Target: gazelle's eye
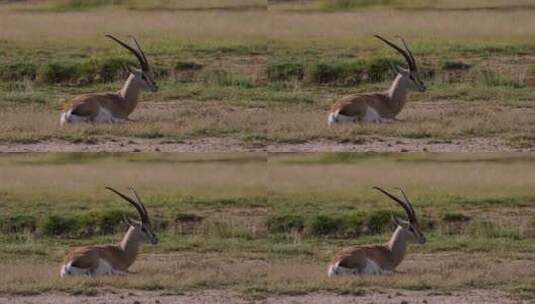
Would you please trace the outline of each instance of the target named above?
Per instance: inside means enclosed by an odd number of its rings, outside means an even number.
[[[145,234],[147,231],[148,230],[144,227],[142,227],[142,230]]]

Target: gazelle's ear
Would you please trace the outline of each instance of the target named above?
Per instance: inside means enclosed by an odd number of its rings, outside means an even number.
[[[133,74],[137,74],[135,73],[139,71],[133,66],[129,64],[127,64],[126,67],[127,71]]]
[[[400,73],[400,67],[397,65],[390,63],[389,62],[392,71],[395,73]]]
[[[392,219],[394,223],[398,226],[405,227],[408,225],[408,222],[405,221],[395,216],[392,216]]]
[[[130,218],[123,215],[123,221],[129,225],[132,226],[134,226],[134,220],[133,220]]]

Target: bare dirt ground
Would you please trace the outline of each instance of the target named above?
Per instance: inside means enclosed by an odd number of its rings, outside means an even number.
[[[446,141],[425,139],[387,138],[368,138],[358,142],[338,142],[330,140],[319,140],[296,144],[274,144],[268,145],[267,150],[270,152],[510,152],[533,151],[532,147],[516,148],[512,147],[506,144],[503,140],[490,138],[480,138],[453,140]]]
[[[208,138],[177,141],[171,141],[164,139],[116,138],[112,140],[107,139],[93,143],[76,143],[60,140],[52,140],[33,143],[0,143],[0,153],[11,152],[258,152],[262,151],[271,152],[522,152],[533,151],[535,147],[528,147],[516,148],[506,144],[503,140],[491,138],[479,138],[452,140],[445,141],[425,139],[373,138],[362,138],[357,142],[341,142],[330,140],[315,140],[302,143],[276,143],[267,145],[247,143],[237,139],[208,137]]]
[[[292,296],[287,295],[253,299],[244,298],[232,292],[215,290],[174,295],[163,292],[129,291],[123,290],[119,291],[111,290],[89,295],[71,295],[56,293],[49,293],[26,296],[0,296],[0,303],[21,304],[63,304],[80,303],[137,304],[152,303],[158,304],[177,303],[190,304],[209,303],[219,303],[223,304],[232,303],[285,303],[329,303],[333,304],[358,303],[392,304],[407,303],[461,304],[476,303],[500,304],[529,303],[528,301],[512,298],[504,293],[491,290],[479,290],[444,292],[422,291],[399,291],[391,290],[368,293],[358,293],[351,295],[341,295],[320,293]]]
[[[142,139],[136,138],[132,139],[126,138],[114,138],[116,139],[88,144],[89,143],[76,143],[60,140],[53,140],[34,143],[0,143],[0,152],[256,152],[264,150],[264,146],[258,146],[245,144],[238,140],[230,138],[208,138],[178,141],[170,141],[163,139]]]

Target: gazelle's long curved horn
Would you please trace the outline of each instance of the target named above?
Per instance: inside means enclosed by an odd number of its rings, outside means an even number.
[[[415,59],[412,53],[412,52],[408,46],[405,41],[401,36],[397,36],[402,42],[406,51],[411,59],[412,64],[412,68],[415,72],[417,68]]]
[[[397,203],[402,206],[402,207],[405,211],[408,217],[409,221],[413,221],[415,217],[410,207],[402,200],[395,196],[380,188],[381,187],[374,186],[373,189],[375,189],[381,192],[386,195]]]
[[[409,69],[414,71],[416,70],[416,66],[411,57],[407,52],[395,44],[378,35],[375,35],[373,36],[381,40],[385,43],[393,48],[401,54],[405,59],[409,67]]]
[[[151,222],[150,221],[150,218],[148,214],[147,210],[142,201],[140,197],[133,187],[129,187],[129,188],[134,195],[138,204],[140,205],[143,210],[145,215],[146,215],[147,223]]]
[[[149,67],[143,55],[137,50],[125,43],[120,40],[109,34],[104,35],[113,40],[134,54],[138,60],[143,71],[148,71]]]
[[[397,189],[399,189],[403,197],[406,204],[409,208],[411,211],[412,218],[414,219],[416,218],[414,209],[412,203],[408,198],[406,194],[402,188],[398,187]]]
[[[139,44],[137,40],[134,36],[130,36],[131,40],[132,39],[136,46],[146,65],[148,70],[150,66],[143,50]]]
[[[139,204],[129,197],[110,187],[107,187],[105,188],[113,192],[128,202],[135,207],[138,212],[139,215],[142,223],[149,223],[148,221],[148,217],[144,210],[143,209]]]

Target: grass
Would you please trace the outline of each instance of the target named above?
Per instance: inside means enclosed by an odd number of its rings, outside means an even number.
[[[343,294],[359,289],[362,293],[385,289],[442,291],[495,288],[513,294],[521,289],[525,298],[534,298],[528,287],[533,278],[533,218],[535,195],[529,182],[535,163],[531,156],[524,154],[414,154],[278,154],[273,155],[266,161],[265,155],[235,154],[169,154],[50,154],[4,155],[0,160],[0,197],[4,202],[0,211],[0,256],[5,263],[1,263],[0,293],[21,294],[64,291],[74,294],[83,289],[120,288],[168,292],[219,289],[233,291],[245,297],[263,297],[269,294],[283,295],[316,292]],[[153,219],[156,231],[161,241],[158,246],[144,246],[140,258],[132,268],[135,273],[126,277],[60,281],[57,277],[58,266],[67,247],[117,241],[126,227],[119,219],[124,213],[132,215],[133,209],[103,189],[104,184],[123,189],[133,184],[140,193]],[[400,208],[369,187],[378,183],[388,189],[402,184],[414,204],[428,243],[423,246],[412,245],[399,273],[394,276],[328,279],[325,273],[326,264],[336,250],[350,245],[385,242],[392,231],[390,215],[403,216]]]

